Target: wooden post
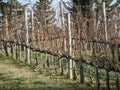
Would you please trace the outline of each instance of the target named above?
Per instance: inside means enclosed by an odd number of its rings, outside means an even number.
[[[103,0],[103,10],[104,22],[104,26],[105,38],[106,43],[108,40],[107,25],[106,13],[106,9],[105,0]],[[109,48],[108,50],[108,44],[106,45],[105,43],[105,55],[107,59],[108,57],[108,52]]]
[[[32,42],[30,43],[30,47],[32,45],[34,48],[34,21],[33,12],[33,8],[30,13],[31,15],[31,22],[32,34],[31,32],[32,36],[31,40],[32,38]],[[29,62],[32,63],[32,54],[33,50],[30,49],[29,52]],[[34,54],[35,56],[35,53]]]
[[[6,16],[5,14],[5,25],[6,35],[6,39],[9,39],[8,26],[7,14]]]
[[[116,35],[115,39],[116,43],[115,41],[115,53],[114,54],[115,58],[116,62],[115,60],[116,64],[116,70],[118,66],[119,68],[119,54],[118,41],[117,40],[119,36],[118,37],[119,30],[118,32],[116,21],[115,23],[115,37]],[[119,76],[117,72],[116,73],[116,90],[120,90],[119,80]]]
[[[4,20],[5,24],[5,33],[4,34],[6,33],[5,38],[6,40],[9,39],[8,34],[8,26],[7,13],[7,6],[5,6],[5,12],[4,10],[5,14]],[[10,56],[9,55],[7,44],[7,41],[4,41],[4,45],[3,43],[4,47],[4,48],[6,55],[6,56]],[[4,36],[4,35],[3,35],[3,36]]]
[[[108,41],[107,26],[107,22],[106,15],[106,9],[105,0],[103,0],[103,10],[104,22],[104,26],[105,36],[105,40]],[[106,86],[107,90],[109,90],[110,89],[109,84],[109,72],[110,71],[106,70]],[[105,53],[106,57],[108,57],[107,53],[108,45],[105,45]]]
[[[104,20],[104,24],[105,36],[105,40],[108,41],[108,37],[107,28],[107,24],[106,13],[106,9],[105,0],[103,0],[103,10]]]
[[[31,14],[31,18],[32,30],[32,46],[35,47],[35,39],[34,32],[35,34],[34,29],[34,13],[32,8]],[[31,57],[32,53],[32,50],[30,50],[30,61],[31,63],[32,55]],[[33,52],[35,56],[35,51],[33,51]],[[36,57],[36,59],[37,59],[37,58]]]
[[[70,13],[67,13],[67,32],[68,38],[67,36],[68,46],[68,55],[71,56],[72,56],[72,47],[71,43],[72,45],[71,40],[71,33],[70,20]],[[72,59],[69,59],[68,62],[68,77],[71,79],[73,79],[73,70],[72,63]]]
[[[32,32],[33,42],[33,46],[34,44],[34,38],[35,40],[34,33],[34,13],[32,9],[31,14],[31,18],[32,28]]]
[[[26,43],[27,47],[29,44],[28,31],[28,20],[27,11],[27,7],[25,7],[25,23],[26,35]],[[26,62],[28,62],[29,58],[29,50],[26,46],[26,51],[25,56],[26,54],[25,61]]]
[[[66,38],[64,37],[66,33],[65,31],[64,18],[64,10],[61,4],[61,2],[59,3],[60,5],[60,13],[61,19],[62,29],[62,33],[60,34],[64,34],[62,35],[63,37],[62,41],[63,39],[63,45],[65,53],[67,51],[66,44]]]
[[[115,51],[114,55],[115,57],[116,68],[119,67],[119,53],[118,40],[118,36],[119,38],[118,33],[119,33],[117,29],[117,24],[115,22]]]

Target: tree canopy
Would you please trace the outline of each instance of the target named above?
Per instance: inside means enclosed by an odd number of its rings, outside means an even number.
[[[37,16],[38,20],[41,24],[43,27],[44,28],[48,29],[46,28],[48,27],[52,26],[50,25],[53,24],[55,15],[55,11],[52,9],[51,5],[53,0],[40,0],[36,2],[34,6],[35,6],[35,12]]]

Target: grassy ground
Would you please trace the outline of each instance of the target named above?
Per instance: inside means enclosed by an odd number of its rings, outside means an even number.
[[[75,81],[67,79],[66,76],[61,76],[58,74],[52,74],[51,76],[51,71],[47,69],[45,70],[39,69],[36,73],[34,70],[32,66],[28,65],[26,65],[22,62],[20,62],[16,60],[9,58],[11,57],[7,57],[2,53],[0,51],[0,90],[96,90],[96,87],[95,82],[93,85],[89,86],[88,87],[87,83],[81,84],[80,85],[79,80]],[[102,87],[101,90],[105,90],[105,87]]]

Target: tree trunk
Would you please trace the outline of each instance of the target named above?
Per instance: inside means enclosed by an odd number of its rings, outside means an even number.
[[[21,45],[18,45],[19,57],[19,61],[21,58]]]
[[[54,57],[53,59],[54,63],[53,61],[55,73],[57,74],[56,63],[56,58]]]
[[[62,59],[59,60],[60,66],[60,75],[63,75],[63,64]]]
[[[79,60],[80,66],[80,83],[84,83],[84,77],[83,66],[81,60]]]
[[[109,72],[110,71],[106,70],[106,90],[110,90],[110,86],[109,79]]]
[[[30,48],[30,63],[32,63],[32,50]]]
[[[18,45],[16,43],[15,47],[16,51],[15,55],[16,53],[16,61],[18,58]]]
[[[76,80],[77,78],[76,67],[74,65],[73,70],[73,80]]]
[[[47,58],[46,62],[48,69],[50,64],[49,62],[49,58]]]
[[[97,90],[100,90],[100,84],[99,77],[98,68],[96,67],[95,66],[96,78]]]
[[[4,40],[3,44],[6,55],[7,56],[9,56],[7,44],[6,40],[5,42]]]
[[[119,77],[117,73],[116,74],[116,90],[120,90],[120,88],[119,85],[120,87],[119,82]]]
[[[24,51],[25,55],[25,63],[29,62],[28,61],[28,55],[27,57],[28,53],[27,49],[28,51],[27,46],[25,46],[25,53]]]
[[[11,50],[11,55],[13,59],[13,48],[12,43],[10,44]]]
[[[17,45],[18,52],[17,50],[18,54],[18,60],[20,60],[20,45]]]
[[[38,61],[37,54],[38,53],[34,52],[35,56],[35,65],[37,66],[38,65]]]
[[[26,46],[23,46],[24,50],[24,58],[26,64]]]
[[[88,72],[89,80],[89,84],[92,84],[92,78],[90,68],[90,66],[88,66]]]
[[[42,67],[45,68],[44,59],[43,58],[43,54],[41,52],[41,55]]]
[[[47,61],[47,57],[48,59],[47,53],[45,53],[45,58],[43,62],[43,67],[45,68]]]

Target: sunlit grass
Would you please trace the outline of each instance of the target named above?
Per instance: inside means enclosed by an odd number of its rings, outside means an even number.
[[[34,63],[30,64],[25,64],[24,61],[23,55],[21,61],[13,59],[9,57],[7,57],[2,53],[0,53],[0,86],[0,90],[96,90],[95,73],[95,69],[94,67],[90,67],[91,74],[93,79],[93,84],[89,86],[88,85],[89,81],[88,80],[88,65],[84,64],[83,63],[84,68],[85,78],[85,83],[81,84],[79,80],[79,62],[77,67],[78,73],[78,79],[75,81],[68,79],[67,80],[66,72],[68,71],[64,70],[64,75],[62,76],[60,76],[59,69],[56,70],[58,71],[56,74],[54,70],[51,70],[47,68],[45,68],[43,73],[41,74],[40,75],[39,70],[36,72],[34,72],[35,67]],[[101,90],[104,90],[105,88],[105,70],[99,69],[99,74],[101,77],[101,81],[100,79],[101,85]],[[110,72],[110,79],[111,77],[110,83],[112,90],[115,90],[115,80],[112,80],[115,78],[115,74],[114,72]],[[37,67],[41,70],[43,70],[42,66],[42,62],[40,53],[37,53],[39,64]],[[34,53],[31,54],[33,54],[32,57],[33,63],[34,61]],[[43,60],[45,60],[45,54],[41,54],[43,55]],[[23,51],[22,54],[24,53]],[[50,55],[49,57],[51,57]],[[57,63],[59,62],[55,62]],[[57,65],[59,64],[55,64]]]

